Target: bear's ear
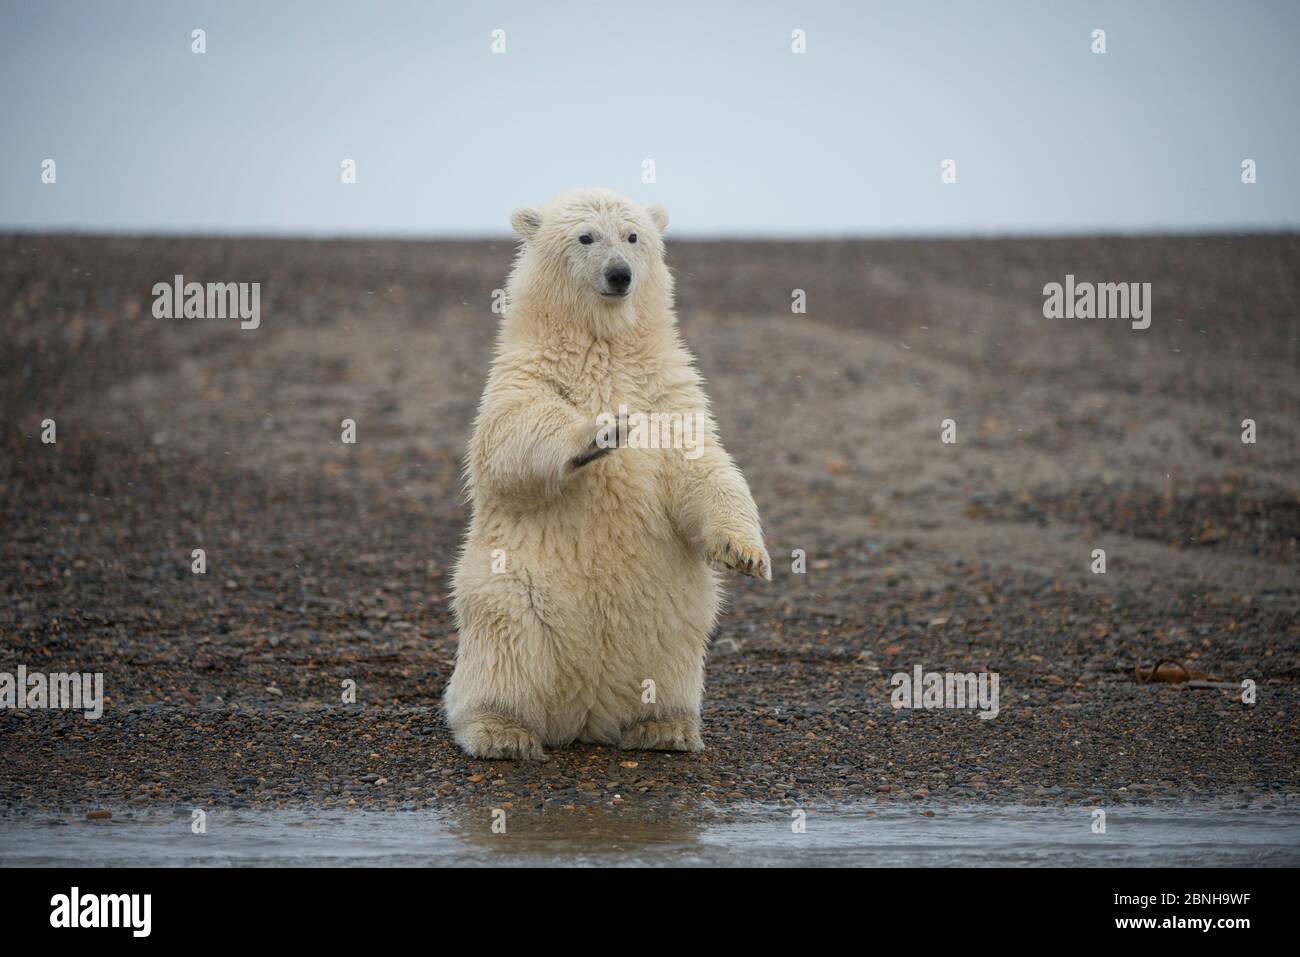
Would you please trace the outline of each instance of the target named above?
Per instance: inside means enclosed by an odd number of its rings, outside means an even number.
[[[526,241],[530,240],[535,236],[541,225],[542,221],[541,215],[537,210],[529,208],[520,208],[513,212],[511,218],[511,224],[518,236]]]
[[[666,209],[663,205],[655,203],[647,206],[646,209],[652,220],[654,222],[660,233],[664,232],[668,224],[668,214]]]

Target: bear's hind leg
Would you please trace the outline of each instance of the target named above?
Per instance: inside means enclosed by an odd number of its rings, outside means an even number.
[[[664,717],[640,721],[626,727],[622,732],[619,744],[620,749],[629,750],[703,751],[704,747],[700,734],[700,724],[698,715],[683,714],[673,717]]]
[[[457,608],[460,630],[456,664],[444,697],[444,713],[456,740],[467,753],[478,758],[548,760],[543,744],[561,744],[566,738],[556,730],[562,717],[564,685],[558,680],[553,638],[537,610],[546,605],[527,581],[502,576],[489,582],[464,584],[457,593]]]

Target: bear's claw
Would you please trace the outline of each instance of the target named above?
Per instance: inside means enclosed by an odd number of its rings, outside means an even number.
[[[593,440],[592,446],[586,451],[570,460],[570,465],[572,469],[577,470],[611,452],[614,447],[601,447],[596,445]]]

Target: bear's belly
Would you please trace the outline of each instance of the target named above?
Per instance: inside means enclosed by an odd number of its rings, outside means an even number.
[[[708,633],[717,604],[717,584],[714,572],[674,534],[615,521],[586,522],[580,530],[555,523],[538,523],[534,528],[514,517],[495,532],[489,520],[467,545],[463,561],[464,577],[493,585],[512,580],[527,589],[548,625],[583,631],[589,640],[604,639],[634,633],[657,633],[664,637],[687,626]]]
[[[548,510],[499,518],[482,512],[461,567],[476,581],[465,585],[496,590],[507,583],[528,597],[514,606],[540,623],[532,638],[544,647],[531,678],[546,699],[544,739],[553,744],[578,739],[615,744],[621,728],[646,716],[699,709],[704,649],[719,608],[718,576],[678,536],[666,517],[645,508],[627,509],[584,510],[579,520]],[[501,572],[483,574],[496,554]]]

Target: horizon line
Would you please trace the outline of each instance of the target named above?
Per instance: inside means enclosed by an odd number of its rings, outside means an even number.
[[[1193,228],[1151,228],[1096,230],[1078,229],[1027,231],[993,230],[978,232],[937,231],[811,232],[752,232],[740,233],[668,230],[665,241],[755,243],[905,241],[985,241],[1172,238],[1213,238],[1300,235],[1300,224],[1256,227],[1208,226]],[[374,241],[379,242],[520,242],[519,238],[510,232],[488,233],[472,231],[435,233],[415,231],[371,231],[349,232],[275,230],[251,231],[229,230],[54,228],[0,225],[0,237],[80,238],[258,240],[324,242]]]

